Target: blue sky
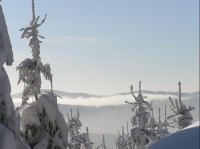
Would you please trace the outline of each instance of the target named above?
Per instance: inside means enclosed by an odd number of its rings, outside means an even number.
[[[51,63],[54,80],[54,89],[75,92],[85,92],[93,94],[112,94],[120,92],[127,92],[132,83],[135,89],[138,90],[138,82],[142,80],[143,89],[156,91],[160,90],[165,91],[178,91],[178,81],[182,82],[182,90],[186,92],[199,91],[199,0],[164,0],[166,1],[154,0],[149,1],[125,0],[87,0],[83,1],[79,0],[62,0],[56,1],[36,0],[36,13],[42,17],[47,13],[47,20],[40,29],[40,34],[46,37],[41,46],[41,56],[44,63]],[[7,23],[15,57],[15,62],[11,68],[6,67],[8,74],[14,76],[10,78],[14,93],[22,90],[23,85],[16,85],[18,74],[15,69],[21,60],[31,56],[31,51],[28,46],[28,40],[20,39],[20,34],[19,29],[28,25],[31,19],[31,0],[19,0],[21,1],[2,0],[2,4]],[[43,88],[49,87],[49,83],[44,81]]]

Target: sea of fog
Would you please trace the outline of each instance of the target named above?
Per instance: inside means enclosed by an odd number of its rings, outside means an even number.
[[[121,132],[122,126],[127,127],[127,121],[129,129],[131,128],[130,119],[133,114],[131,110],[132,105],[124,103],[126,100],[130,102],[134,102],[134,99],[130,93],[119,94],[107,96],[99,96],[84,94],[77,93],[70,94],[72,93],[57,92],[63,98],[58,98],[57,101],[59,105],[59,108],[64,117],[66,121],[68,121],[67,114],[70,114],[70,109],[72,109],[74,115],[76,114],[77,108],[79,108],[80,114],[80,119],[83,125],[81,131],[85,133],[87,125],[91,134],[91,140],[95,143],[96,147],[100,144],[102,135],[104,134],[107,142],[108,148],[115,148],[115,139],[117,136],[118,131]],[[172,113],[169,107],[170,106],[169,97],[170,95],[173,99],[178,97],[178,93],[155,93],[147,93],[142,95],[149,97],[144,99],[149,102],[153,101],[154,115],[155,118],[158,122],[158,112],[159,106],[161,109],[161,121],[164,121],[164,110],[165,104],[167,107],[167,117]],[[194,122],[199,121],[199,93],[189,93],[182,95],[182,100],[184,104],[189,105],[196,108],[191,112],[194,118]],[[21,100],[20,96],[13,95],[13,99],[15,107],[21,106]],[[34,99],[29,99],[29,102],[34,101]],[[171,129],[169,130],[172,132],[175,130]]]

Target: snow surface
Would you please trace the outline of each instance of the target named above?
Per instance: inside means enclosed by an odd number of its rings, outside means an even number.
[[[6,127],[0,123],[0,148],[3,149],[17,149],[16,146],[16,144],[13,133]]]
[[[189,129],[195,127],[199,127],[200,125],[200,121],[198,121],[196,122],[191,125],[190,125],[187,127],[181,130]]]
[[[180,131],[170,135],[162,139],[151,146],[150,149],[199,149],[199,130],[200,126],[199,125],[199,121],[191,125]]]

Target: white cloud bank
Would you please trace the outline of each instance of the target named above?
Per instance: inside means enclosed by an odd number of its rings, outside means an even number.
[[[68,105],[72,105],[89,106],[93,106],[98,107],[105,106],[116,105],[120,105],[125,104],[125,102],[126,100],[130,102],[136,102],[131,94],[127,94],[123,95],[119,94],[117,95],[107,96],[93,97],[89,97],[87,98],[80,96],[76,98],[63,96],[65,97],[61,98],[57,98],[58,104]],[[159,101],[168,100],[170,95],[173,98],[177,98],[177,96],[168,94],[163,95],[159,94],[144,94],[144,95],[149,97],[144,99],[147,101],[152,101],[154,100]],[[20,105],[21,101],[21,99],[19,98],[14,98],[14,101],[15,105]],[[186,99],[190,97],[188,97],[183,97],[183,99]],[[35,99],[29,99],[29,101],[33,101]]]

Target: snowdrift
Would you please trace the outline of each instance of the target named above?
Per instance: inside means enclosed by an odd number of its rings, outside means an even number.
[[[150,149],[199,149],[199,135],[200,129],[199,131],[200,126],[199,125],[199,121],[191,125],[180,131],[170,135],[164,138],[163,138],[151,146]]]
[[[0,135],[1,133],[0,138],[0,148],[3,149],[18,149],[16,148],[16,144],[15,140],[14,135],[8,128],[1,124],[0,125]]]

